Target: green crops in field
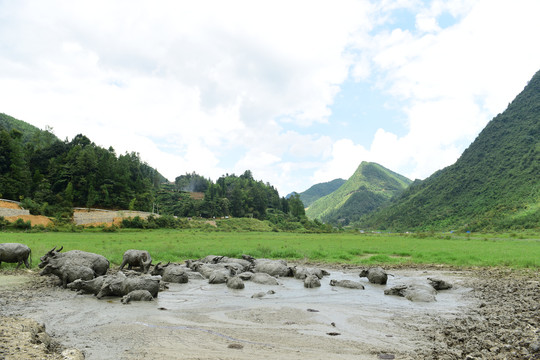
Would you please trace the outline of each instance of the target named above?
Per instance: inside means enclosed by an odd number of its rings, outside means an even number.
[[[114,264],[120,264],[125,250],[132,249],[144,249],[149,251],[156,263],[160,261],[180,262],[186,259],[197,259],[210,254],[239,257],[243,254],[249,254],[255,257],[280,258],[291,260],[304,260],[316,262],[360,264],[442,264],[458,266],[505,266],[515,268],[540,268],[540,239],[537,235],[493,234],[457,235],[443,234],[419,235],[334,233],[330,234],[313,234],[258,232],[209,232],[182,230],[148,230],[140,231],[59,233],[1,233],[2,242],[17,242],[26,244],[32,248],[33,266],[39,264],[39,257],[55,246],[64,246],[64,251],[77,249],[102,254]],[[2,268],[13,266],[2,263]]]

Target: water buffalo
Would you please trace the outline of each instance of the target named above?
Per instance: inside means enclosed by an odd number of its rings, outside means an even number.
[[[367,277],[369,282],[371,283],[385,285],[387,282],[388,274],[380,267],[374,267],[376,268],[371,268],[362,270],[359,275],[361,277]]]
[[[151,301],[154,299],[151,293],[147,290],[135,290],[122,297],[121,301],[123,304],[127,304],[132,301]]]
[[[146,275],[134,277],[126,277],[123,273],[119,272],[116,276],[109,276],[104,279],[103,284],[96,297],[99,299],[105,296],[123,296],[135,290],[148,290],[154,298],[158,296],[160,281],[158,277]]]
[[[166,282],[179,283],[187,283],[189,279],[188,273],[185,267],[180,265],[172,264],[169,263],[165,265],[161,265],[161,262],[154,266],[154,268],[151,273],[151,275],[158,275],[162,276],[162,280]]]
[[[80,265],[73,261],[53,261],[56,259],[52,259],[52,261],[48,264],[41,270],[40,275],[45,275],[52,274],[58,276],[60,279],[63,287],[66,288],[67,284],[79,279],[82,280],[89,280],[93,279],[95,274],[93,270],[89,267],[84,265]]]
[[[304,287],[307,288],[313,288],[320,287],[321,285],[319,278],[315,275],[311,274],[312,275],[308,275],[304,280]]]
[[[336,286],[353,289],[364,289],[364,287],[361,283],[349,280],[335,280],[334,279],[330,280],[330,286]]]
[[[248,270],[252,267],[252,263],[249,261],[244,259],[232,258],[225,256],[217,256],[216,258],[215,256],[212,262],[216,264],[220,263],[232,265],[238,273],[239,272],[243,272]]]
[[[394,295],[404,297],[411,301],[416,302],[431,302],[436,301],[435,297],[436,293],[435,289],[431,286],[427,284],[414,283],[412,284],[408,284],[398,285],[384,291],[384,295]]]
[[[258,273],[258,272],[262,273],[266,273],[272,276],[286,277],[292,275],[292,271],[290,267],[288,267],[286,262],[283,260],[256,259],[254,262],[253,272]]]
[[[269,294],[275,294],[275,291],[271,290],[270,290],[266,292],[259,292],[252,295],[251,298],[256,298],[260,299],[260,298],[264,297]]]
[[[104,276],[99,276],[91,280],[84,280],[78,279],[72,282],[67,284],[67,288],[71,290],[76,290],[82,294],[90,294],[97,295],[101,289],[105,279],[108,275]]]
[[[210,274],[208,278],[208,282],[211,284],[217,284],[226,283],[228,280],[230,278],[236,274],[234,270],[230,268],[229,268],[227,264],[223,269],[219,269],[213,270]]]
[[[226,283],[227,287],[231,288],[232,289],[244,289],[245,285],[241,278],[237,276],[234,276],[227,279]]]
[[[187,261],[186,263],[190,269],[197,272],[201,274],[204,278],[209,279],[214,272],[218,271],[222,272],[228,276],[237,274],[233,267],[230,266],[230,264],[224,264],[218,263],[220,264],[207,263],[197,262],[199,261],[193,262]]]
[[[260,284],[269,285],[279,285],[279,284],[278,280],[274,277],[265,273],[255,273],[251,276],[250,281]]]
[[[62,247],[56,251],[56,247],[55,247],[40,258],[41,262],[39,265],[39,268],[44,268],[53,259],[69,259],[70,263],[73,259],[78,265],[84,265],[89,267],[95,272],[96,276],[105,275],[109,268],[110,263],[104,256],[97,254],[83,251],[79,250],[71,250],[61,254]]]
[[[152,259],[148,251],[142,250],[135,250],[131,249],[126,251],[123,256],[123,260],[121,264],[119,269],[122,270],[127,263],[128,267],[128,270],[130,270],[134,267],[139,267],[143,273],[147,273],[151,264]]]
[[[450,289],[454,286],[452,284],[446,281],[441,279],[431,278],[427,278],[431,286],[436,290],[445,290]]]
[[[30,263],[29,265],[28,258],[31,264],[31,249],[27,246],[23,244],[15,243],[0,243],[0,266],[2,262],[13,263],[18,263],[16,268],[18,269],[23,262],[27,268],[30,268]]]
[[[305,279],[308,275],[315,275],[320,279],[327,275],[331,274],[325,270],[317,268],[313,268],[301,267],[294,266],[292,269],[292,273],[295,278],[301,280]]]

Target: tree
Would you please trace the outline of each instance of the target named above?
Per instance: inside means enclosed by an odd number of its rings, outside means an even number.
[[[305,217],[305,209],[303,204],[300,198],[300,194],[294,193],[288,200],[289,204],[290,214],[298,219]]]

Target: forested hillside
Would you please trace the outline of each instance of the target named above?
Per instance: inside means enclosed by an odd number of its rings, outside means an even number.
[[[317,200],[307,209],[306,214],[309,218],[318,219],[324,222],[336,225],[347,225],[351,222],[358,220],[361,216],[374,211],[387,202],[394,196],[404,190],[412,181],[403,176],[393,172],[376,163],[362,162],[352,176],[340,187],[332,193]]]
[[[125,154],[117,156],[112,148],[106,149],[99,147],[83,135],[78,135],[70,141],[60,141],[51,131],[42,131],[26,123],[0,113],[0,197],[23,202],[24,207],[36,214],[55,216],[60,213],[71,212],[71,207],[98,207],[117,209],[151,210],[154,199],[153,190],[158,187],[163,178],[157,171],[141,161],[136,153]]]
[[[247,170],[240,176],[226,174],[218,179],[215,183],[195,173],[188,174],[177,177],[174,184],[162,186],[158,194],[157,199],[161,212],[178,216],[200,216],[208,218],[229,216],[240,217],[251,217],[262,220],[278,216],[289,214],[295,218],[300,218],[304,216],[304,209],[298,195],[287,198],[280,198],[277,190],[271,185],[254,179],[251,171]],[[194,192],[204,196],[194,196]]]
[[[357,225],[361,227],[401,230],[424,229],[461,229],[472,230],[489,229],[538,228],[540,224],[540,72],[537,72],[525,88],[508,107],[504,112],[492,119],[476,139],[454,164],[434,174],[426,180],[415,183],[385,209],[361,221]]]
[[[346,182],[344,179],[334,179],[333,181],[316,184],[312,186],[304,192],[299,193],[300,198],[307,209],[312,203],[320,198],[325,196],[335,191]]]
[[[174,183],[169,183],[157,170],[142,162],[136,152],[117,156],[113,148],[106,149],[99,147],[84,135],[78,135],[70,141],[61,141],[50,131],[43,131],[31,125],[0,113],[0,198],[22,201],[24,207],[36,215],[59,216],[70,217],[73,207],[93,207],[97,208],[154,211],[162,215],[173,215],[181,217],[247,217],[270,221],[281,229],[302,227],[306,229],[325,228],[321,223],[308,223],[304,207],[298,195],[287,198],[280,198],[278,192],[272,185],[254,179],[251,171],[247,170],[240,176],[226,174],[214,182],[195,173],[187,173],[176,178]]]

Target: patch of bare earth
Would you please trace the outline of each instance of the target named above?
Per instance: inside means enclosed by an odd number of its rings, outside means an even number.
[[[30,222],[32,226],[41,225],[45,226],[45,227],[53,223],[52,220],[45,216],[39,215],[19,215],[15,216],[11,216],[4,218],[7,220],[11,222],[15,222],[17,219],[21,219],[26,222],[26,221],[30,221]]]
[[[433,343],[433,348],[421,355],[427,359],[512,359],[535,360],[540,359],[540,274],[539,270],[521,271],[515,271],[504,269],[484,269],[474,271],[467,285],[474,289],[473,295],[479,302],[478,307],[472,309],[462,317],[451,321],[434,318],[432,325],[418,330],[426,335]]]
[[[18,204],[6,201],[0,200],[0,208],[18,209],[22,209],[21,208]]]

